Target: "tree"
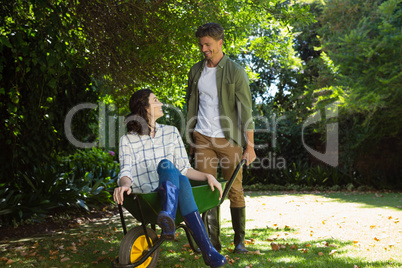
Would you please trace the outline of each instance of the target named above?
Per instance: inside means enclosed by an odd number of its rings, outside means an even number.
[[[260,1],[149,1],[85,1],[77,2],[76,10],[78,19],[86,37],[86,49],[89,62],[88,66],[97,79],[106,79],[109,83],[109,91],[119,103],[126,103],[127,99],[119,100],[122,96],[129,96],[133,88],[140,88],[152,85],[157,94],[171,103],[179,106],[183,103],[187,72],[194,63],[200,59],[200,54],[194,34],[198,26],[208,22],[219,22],[225,29],[225,53],[232,55],[236,55],[244,51],[248,42],[258,43],[258,49],[267,53],[275,48],[284,51],[288,50],[286,45],[268,36],[262,37],[257,40],[250,38],[256,28],[271,30],[275,28],[284,28],[293,20],[308,21],[309,17],[303,7],[284,0]]]
[[[324,60],[328,63],[327,72],[319,74],[329,82],[327,87],[315,87],[315,93],[327,91],[318,98],[317,110],[331,102],[338,101],[340,114],[339,119],[342,129],[340,129],[343,154],[343,163],[362,172],[368,178],[379,178],[390,179],[399,177],[400,168],[397,152],[401,147],[402,108],[400,104],[402,100],[401,92],[402,80],[402,50],[401,45],[402,5],[400,0],[377,1],[341,0],[325,1],[319,20],[322,26],[320,33]]]
[[[0,94],[2,99],[0,107],[2,130],[0,134],[2,142],[1,163],[1,182],[10,181],[18,172],[51,162],[55,154],[71,149],[64,133],[64,120],[67,113],[73,106],[82,101],[96,101],[98,97],[89,85],[91,80],[87,72],[83,71],[82,67],[84,60],[79,53],[81,41],[80,33],[70,29],[75,29],[76,21],[70,14],[64,2],[26,1],[12,1],[3,4],[0,8],[1,17],[0,28]],[[82,137],[88,132],[88,127],[92,117],[76,116],[75,133]]]

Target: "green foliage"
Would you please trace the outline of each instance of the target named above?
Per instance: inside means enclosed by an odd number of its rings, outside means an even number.
[[[0,221],[1,225],[6,225],[12,222],[17,223],[20,221],[28,219],[40,220],[47,216],[52,210],[62,207],[76,206],[81,207],[87,210],[102,205],[108,204],[112,202],[112,192],[115,187],[119,168],[118,164],[115,160],[116,157],[99,149],[94,148],[75,152],[75,154],[65,157],[60,157],[55,161],[27,171],[19,172],[14,182],[7,183],[3,183],[0,192]]]
[[[291,48],[291,35],[288,30],[287,25],[297,20],[300,23],[306,23],[312,19],[307,11],[309,6],[302,6],[291,1],[278,0],[245,2],[241,1],[209,1],[161,1],[157,2],[141,1],[100,1],[82,1],[75,5],[69,6],[76,11],[76,17],[86,36],[85,45],[88,51],[92,51],[87,56],[89,60],[87,67],[97,80],[104,79],[109,85],[109,94],[113,95],[118,105],[127,103],[133,89],[144,87],[151,87],[161,99],[166,99],[168,103],[181,106],[184,101],[185,82],[190,67],[202,57],[194,34],[198,26],[208,22],[219,22],[225,29],[225,38],[224,51],[229,55],[237,55],[254,48],[258,48],[258,53],[267,56],[271,52],[282,55],[292,55],[286,52]],[[286,42],[277,42],[277,39],[286,40]],[[289,62],[284,59],[282,63]]]
[[[402,49],[400,45],[402,40],[401,25],[402,12],[400,0],[376,1],[344,0],[324,1],[325,5],[314,4],[317,13],[318,27],[315,31],[320,42],[315,44],[315,50],[320,52],[320,57],[312,61],[318,74],[307,86],[307,90],[302,97],[306,100],[311,99],[311,103],[306,106],[308,113],[304,113],[303,118],[316,111],[323,110],[326,105],[337,102],[339,111],[336,120],[339,124],[339,170],[349,178],[353,177],[356,172],[361,174],[365,183],[379,186],[385,184],[398,184],[398,175],[400,171],[400,166],[398,152],[402,145],[400,137],[402,122],[401,92],[402,80],[402,69],[401,65]],[[313,132],[317,133],[321,142],[325,144],[327,120],[314,126]]]
[[[28,171],[21,172],[15,177],[15,181],[7,184],[3,184],[2,190],[0,192],[0,197],[2,201],[0,204],[0,215],[3,216],[1,220],[2,225],[8,225],[11,221],[16,222],[34,217],[39,219],[45,217],[49,211],[61,206],[72,205],[75,203],[77,194],[72,187],[80,187],[72,184],[70,181],[63,178],[61,170],[59,166],[51,164],[47,164],[41,167],[36,167]]]
[[[0,182],[12,179],[18,172],[36,173],[32,167],[38,168],[51,161],[52,156],[61,152],[67,152],[72,149],[64,134],[64,120],[67,113],[77,103],[85,101],[96,101],[98,97],[90,87],[90,77],[81,68],[85,59],[78,54],[81,37],[76,30],[76,21],[68,12],[66,4],[60,1],[9,1],[2,4],[0,8],[1,19],[0,24],[0,93],[1,97],[0,110],[0,116],[2,148],[0,156],[1,167],[0,172]],[[73,122],[74,134],[81,138],[88,135],[89,126],[94,119],[93,115],[88,116],[79,113]]]
[[[80,196],[85,202],[80,201],[80,205],[82,204],[84,208],[88,208],[83,204],[90,202],[92,206],[99,204],[103,204],[112,202],[112,194],[115,186],[119,171],[119,165],[117,162],[117,157],[113,151],[106,152],[98,148],[94,147],[91,149],[79,150],[74,154],[62,159],[63,169],[67,171],[63,176],[79,183],[84,181],[85,185],[79,189]]]

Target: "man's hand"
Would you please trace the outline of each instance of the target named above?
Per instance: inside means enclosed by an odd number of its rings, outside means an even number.
[[[219,200],[221,200],[223,192],[222,189],[221,185],[216,179],[213,175],[209,174],[206,174],[208,183],[211,188],[212,191],[214,191],[216,187],[218,189],[220,193]]]
[[[245,150],[244,151],[242,159],[246,159],[247,163],[246,164],[247,166],[251,164],[256,158],[256,154],[254,148],[252,147],[247,146]]]
[[[254,131],[252,130],[248,130],[250,131],[246,131],[246,142],[247,144],[243,154],[242,159],[246,159],[247,163],[246,164],[247,166],[251,164],[256,158],[256,154],[254,148]]]

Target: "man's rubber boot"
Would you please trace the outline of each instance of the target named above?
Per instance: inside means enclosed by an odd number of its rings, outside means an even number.
[[[243,254],[248,252],[248,251],[245,246],[245,230],[246,218],[245,207],[241,208],[230,208],[231,212],[232,222],[233,229],[235,233],[234,238],[234,253],[238,253]]]

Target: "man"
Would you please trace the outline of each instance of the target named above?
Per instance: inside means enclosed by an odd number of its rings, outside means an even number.
[[[224,36],[224,30],[218,23],[208,23],[197,28],[196,36],[199,40],[200,49],[204,56],[203,60],[194,65],[190,70],[188,77],[188,85],[186,98],[187,106],[187,140],[190,144],[190,155],[194,154],[195,168],[202,172],[208,173],[217,176],[217,168],[219,162],[224,179],[229,180],[237,165],[243,159],[247,159],[247,166],[254,161],[256,157],[254,149],[254,124],[252,118],[252,103],[248,77],[243,68],[231,60],[223,53],[222,48]],[[242,184],[242,170],[237,176],[229,192],[230,206],[233,229],[235,233],[234,239],[235,253],[247,253],[244,242],[245,236],[246,208]],[[211,241],[216,250],[221,250],[219,218],[219,209],[215,208],[208,212],[207,223]]]

